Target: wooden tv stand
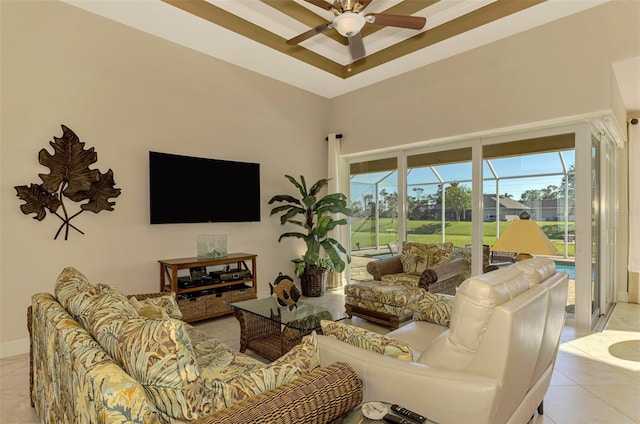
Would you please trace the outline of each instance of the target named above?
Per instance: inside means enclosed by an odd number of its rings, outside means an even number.
[[[160,291],[171,291],[177,294],[178,304],[183,314],[183,320],[189,322],[201,320],[233,313],[233,309],[223,302],[235,302],[243,300],[253,299],[257,297],[257,255],[244,253],[231,253],[224,257],[209,259],[187,258],[159,260],[160,268]],[[250,275],[244,278],[185,288],[178,285],[178,270],[199,267],[223,267],[228,265],[233,268],[250,271]]]

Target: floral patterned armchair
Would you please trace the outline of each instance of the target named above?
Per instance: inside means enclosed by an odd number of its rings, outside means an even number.
[[[452,243],[445,243],[429,244],[413,242],[405,242],[400,253],[391,257],[367,263],[367,271],[372,275],[373,279],[387,285],[402,285],[420,287],[429,292],[449,294],[455,294],[456,287],[460,285],[470,274],[470,249],[454,247]]]

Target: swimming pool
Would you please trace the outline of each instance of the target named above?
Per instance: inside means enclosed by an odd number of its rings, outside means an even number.
[[[560,272],[565,272],[568,274],[568,278],[571,279],[575,280],[575,263],[565,262],[556,262],[556,270]]]
[[[393,256],[391,253],[385,253],[381,254],[367,255],[369,257],[379,259],[385,259],[390,257]]]

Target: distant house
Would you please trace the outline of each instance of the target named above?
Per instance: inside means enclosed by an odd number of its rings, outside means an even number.
[[[538,221],[564,221],[565,210],[564,199],[543,199],[545,200],[528,201],[526,204],[528,208],[528,212],[530,213],[532,218]],[[575,212],[574,205],[570,204],[567,212],[569,221],[575,221]]]
[[[492,222],[496,221],[496,210],[497,198],[499,198],[499,221],[511,221],[518,218],[523,211],[529,211],[530,208],[526,205],[520,202],[504,196],[500,196],[485,194],[483,197],[483,220],[486,222]],[[470,216],[470,211],[466,215]]]
[[[499,196],[500,200],[499,216],[501,221],[511,221],[518,218],[521,212],[526,211],[530,212],[530,207],[518,201],[503,196]],[[435,205],[418,205],[409,214],[410,219],[423,220],[440,220],[442,215],[441,205],[437,204]],[[495,221],[496,213],[496,196],[484,194],[483,199],[484,208],[483,215],[484,222],[491,222]],[[471,221],[472,217],[472,212],[469,207],[461,216],[461,221]],[[446,210],[445,216],[447,220],[455,220],[456,216],[455,211],[451,210]]]
[[[488,222],[495,222],[496,218],[496,201],[499,197],[499,221],[512,221],[519,218],[520,213],[527,211],[533,220],[540,221],[563,221],[565,213],[563,199],[550,199],[522,202],[503,196],[485,194],[483,197],[483,221]],[[409,219],[422,220],[440,220],[442,216],[442,212],[441,205],[437,204],[433,205],[426,205],[422,204],[416,206],[409,214]],[[471,208],[468,208],[461,216],[461,221],[471,221],[472,217]],[[447,220],[456,220],[455,211],[447,209],[445,216]],[[572,204],[568,211],[568,221],[575,221],[575,211]]]

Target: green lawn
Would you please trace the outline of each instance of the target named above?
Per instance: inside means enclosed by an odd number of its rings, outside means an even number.
[[[442,225],[440,221],[420,221],[410,220],[407,222],[408,228],[408,240],[427,243],[438,243],[442,241]],[[351,248],[356,251],[358,243],[361,249],[375,247],[375,221],[359,218],[352,218]],[[461,222],[450,221],[445,224],[446,241],[451,242],[457,246],[464,246],[471,243],[471,229],[472,223],[467,221]],[[538,222],[542,229],[556,247],[559,253],[564,252],[564,224],[559,222]],[[379,238],[381,246],[397,241],[397,219],[381,218],[379,225]],[[483,222],[483,244],[492,245],[496,240],[496,227],[495,222]],[[501,233],[505,230],[509,223],[505,221],[499,223]],[[570,235],[575,233],[575,224],[570,221],[569,226]],[[574,256],[574,245],[569,243],[569,256]]]

